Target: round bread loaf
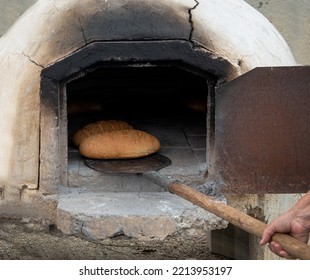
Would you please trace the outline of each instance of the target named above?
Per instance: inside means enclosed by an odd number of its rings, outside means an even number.
[[[156,152],[160,149],[160,143],[157,138],[143,131],[130,129],[132,130],[121,130],[105,133],[93,135],[87,138],[80,144],[79,148],[80,154],[88,158],[97,159],[127,159],[143,157],[152,154]]]
[[[126,122],[117,120],[103,120],[101,121],[95,122],[87,125],[82,128],[75,133],[73,138],[73,142],[77,147],[87,138],[92,135],[119,130],[129,130],[133,127]]]

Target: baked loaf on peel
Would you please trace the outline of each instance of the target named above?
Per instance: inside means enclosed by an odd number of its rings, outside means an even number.
[[[120,130],[129,130],[133,127],[126,122],[117,120],[101,120],[103,121],[98,121],[87,125],[82,128],[75,133],[73,139],[74,144],[78,147],[84,140],[90,136],[97,134],[102,133]]]
[[[93,135],[88,137],[80,144],[79,148],[80,154],[88,158],[97,159],[127,159],[138,158],[142,157],[147,156],[156,152],[160,149],[160,143],[157,138],[143,131],[131,129],[129,130],[120,130],[104,133]]]

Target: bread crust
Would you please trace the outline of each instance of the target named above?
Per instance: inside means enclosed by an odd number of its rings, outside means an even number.
[[[88,158],[97,159],[127,159],[138,158],[142,157],[147,156],[156,152],[160,149],[160,144],[159,140],[155,137],[143,131],[131,129],[132,130],[121,130],[98,134],[90,136],[83,141],[79,146],[79,150],[82,155]]]
[[[128,123],[124,121],[114,120],[101,120],[103,121],[98,121],[87,125],[82,128],[75,133],[73,139],[73,143],[78,147],[84,140],[90,136],[101,133],[104,133],[119,130],[128,130],[132,129],[132,126],[128,124]]]

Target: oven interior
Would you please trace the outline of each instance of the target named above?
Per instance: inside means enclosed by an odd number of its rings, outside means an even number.
[[[172,65],[144,63],[145,64],[103,65],[97,66],[93,69],[66,83],[63,91],[67,106],[67,132],[68,136],[67,177],[67,186],[85,188],[89,190],[108,191],[137,191],[154,192],[163,191],[161,187],[151,182],[139,174],[107,174],[92,169],[85,165],[85,158],[81,156],[78,150],[74,145],[72,141],[74,133],[85,125],[100,120],[119,120],[126,121],[136,129],[143,130],[157,137],[161,144],[161,148],[158,153],[171,159],[171,165],[159,171],[162,176],[171,177],[176,180],[193,185],[204,180],[207,171],[206,130],[208,87],[208,76],[204,73],[177,65]]]

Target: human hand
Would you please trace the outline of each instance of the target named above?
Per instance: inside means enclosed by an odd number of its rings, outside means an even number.
[[[280,216],[273,221],[271,223],[264,231],[259,245],[266,245],[269,241],[269,249],[274,253],[283,258],[287,258],[288,259],[292,258],[278,243],[271,240],[273,235],[278,232],[288,234],[300,241],[306,243],[309,241],[310,225],[310,205],[309,201],[310,195],[309,191],[293,208]]]

